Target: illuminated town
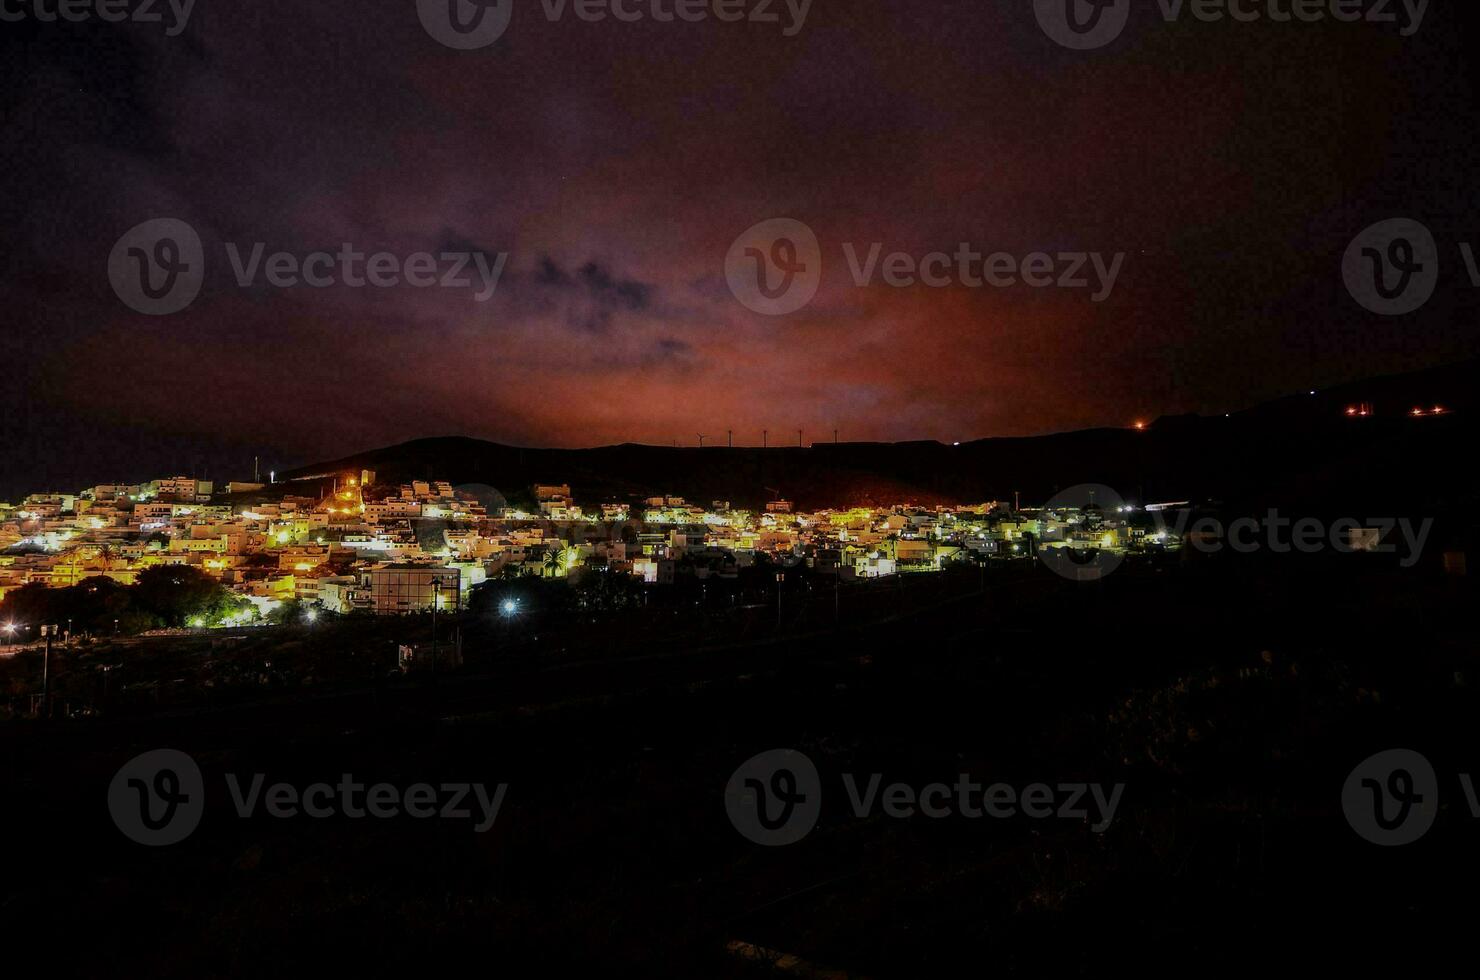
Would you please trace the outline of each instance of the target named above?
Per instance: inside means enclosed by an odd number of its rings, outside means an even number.
[[[280,483],[215,483],[177,476],[136,485],[97,485],[77,493],[34,493],[17,504],[0,504],[0,600],[26,587],[69,588],[101,577],[127,587],[152,567],[191,567],[228,589],[235,600],[218,611],[175,626],[201,629],[252,625],[290,605],[306,614],[406,614],[464,607],[472,590],[484,582],[529,576],[578,583],[591,574],[617,574],[660,589],[682,578],[732,580],[759,559],[784,568],[800,566],[844,581],[939,572],[952,565],[1018,561],[1055,549],[1110,552],[1165,551],[1177,544],[1136,518],[1136,508],[1020,507],[1000,502],[949,508],[899,506],[799,513],[788,500],[774,500],[758,511],[736,509],[720,500],[703,507],[676,496],[656,496],[627,503],[584,503],[574,500],[569,484],[527,487],[530,511],[507,505],[496,491],[425,480],[399,486],[377,483],[375,473],[364,470]]]

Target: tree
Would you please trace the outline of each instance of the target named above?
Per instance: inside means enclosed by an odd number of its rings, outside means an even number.
[[[139,572],[133,592],[133,599],[142,610],[155,616],[170,627],[180,627],[196,619],[202,619],[209,623],[215,623],[237,611],[239,603],[228,590],[202,571],[186,566],[155,566]]]
[[[62,590],[52,590],[42,583],[29,583],[17,589],[11,590],[0,605],[0,621],[26,625],[49,622],[59,604],[53,592]]]

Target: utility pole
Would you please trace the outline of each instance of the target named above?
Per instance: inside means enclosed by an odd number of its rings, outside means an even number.
[[[704,448],[704,441],[706,437],[704,434],[698,434],[699,448]]]
[[[727,448],[733,448],[733,430],[727,430]]]
[[[834,444],[837,445],[839,444],[839,430],[835,428],[834,431]]]
[[[799,448],[804,448],[803,437],[803,430],[799,429],[798,431],[798,435],[799,443],[798,441]]]
[[[768,448],[768,430],[763,430],[763,448]]]
[[[783,572],[776,573],[777,593],[777,630],[780,631],[782,627],[782,589],[785,577]]]
[[[43,718],[50,719],[49,672],[49,664],[51,649],[52,634],[56,631],[56,627],[43,625],[41,631],[44,643],[42,699],[40,709],[40,713]]]
[[[437,576],[433,576],[432,581],[433,598],[431,619],[432,637],[432,658],[431,669],[433,686],[436,684],[438,651],[437,632],[436,625],[437,611],[440,600],[441,579]]]

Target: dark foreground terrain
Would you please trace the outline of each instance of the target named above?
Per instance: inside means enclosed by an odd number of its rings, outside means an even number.
[[[971,972],[1017,975],[1214,974],[1298,968],[1373,972],[1461,956],[1477,905],[1466,882],[1480,833],[1459,777],[1480,767],[1480,655],[1474,580],[1426,566],[1403,573],[1381,557],[1328,555],[1128,566],[1098,584],[1070,584],[1037,567],[909,579],[905,588],[816,596],[816,609],[770,634],[735,617],[673,614],[667,644],[655,634],[635,644],[598,616],[536,639],[464,616],[466,665],[456,673],[270,686],[269,692],[189,704],[122,705],[88,720],[7,723],[0,732],[6,841],[0,913],[11,954],[37,955],[51,975],[254,976],[588,975],[925,977]],[[275,783],[507,783],[503,809],[485,834],[463,819],[238,816],[224,777]],[[1102,833],[1083,819],[855,814],[842,776],[922,787],[968,774],[978,783],[1125,785],[1118,811]],[[204,774],[206,804],[198,829],[180,844],[152,848],[128,840],[109,817],[109,781],[129,758],[159,747],[189,752]],[[1357,763],[1392,747],[1423,752],[1438,776],[1435,826],[1414,844],[1385,848],[1358,837],[1342,807],[1342,786]],[[812,832],[791,846],[763,847],[742,836],[727,817],[726,784],[741,762],[778,747],[803,752],[821,774],[821,816]],[[343,623],[309,640],[274,638],[302,658],[365,642],[364,629],[412,628]]]

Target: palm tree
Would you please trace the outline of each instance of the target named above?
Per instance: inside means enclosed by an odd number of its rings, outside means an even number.
[[[543,565],[546,572],[552,577],[562,568],[564,564],[562,551],[546,551],[543,561]]]

